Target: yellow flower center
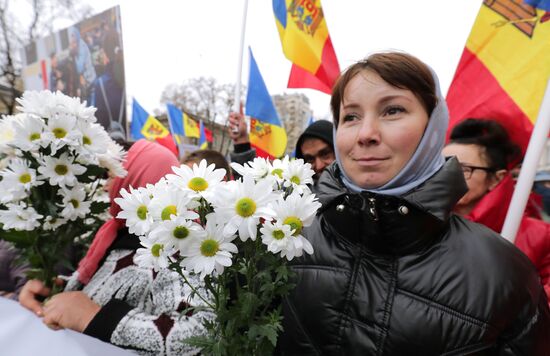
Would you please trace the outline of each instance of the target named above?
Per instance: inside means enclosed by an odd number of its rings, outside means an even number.
[[[70,202],[73,206],[74,208],[78,208],[79,206],[79,201],[75,199],[71,199]]]
[[[196,191],[204,191],[209,187],[208,183],[204,178],[200,177],[194,177],[189,181],[188,186],[191,190]]]
[[[189,230],[187,227],[183,226],[177,226],[173,231],[173,236],[177,239],[183,239],[189,236]]]
[[[252,199],[248,198],[245,197],[238,200],[235,206],[236,213],[240,216],[243,217],[248,217],[254,214],[256,210],[256,204]]]
[[[170,216],[173,215],[177,215],[177,207],[174,205],[169,205],[162,210],[161,215],[161,219],[164,220],[170,220]]]
[[[19,182],[23,184],[29,183],[31,180],[31,175],[27,173],[23,173],[19,178]]]
[[[147,214],[148,210],[146,206],[145,205],[141,205],[137,208],[136,212],[136,216],[137,215],[139,219],[144,220],[146,219]]]
[[[295,184],[300,185],[301,181],[299,177],[295,175],[296,176],[292,176],[290,180],[291,182]]]
[[[284,238],[285,236],[284,232],[281,230],[274,230],[273,233],[273,238],[277,240],[280,240]]]
[[[36,140],[41,138],[41,137],[40,133],[33,133],[29,136],[29,140],[32,141]]]
[[[54,171],[59,175],[64,175],[68,173],[68,167],[66,165],[62,164],[59,164],[55,166]]]
[[[83,136],[83,144],[86,145],[90,145],[92,144],[92,140],[87,136]]]
[[[219,244],[216,240],[210,239],[206,239],[201,243],[200,250],[202,255],[207,257],[211,257],[215,255],[219,250]]]
[[[289,216],[284,220],[283,224],[290,225],[291,229],[296,231],[293,234],[293,236],[296,236],[300,234],[302,230],[303,226],[303,225],[302,221],[298,218],[294,216]]]
[[[164,247],[164,245],[162,244],[154,244],[151,248],[151,253],[153,256],[158,258]]]
[[[67,135],[67,131],[65,129],[61,128],[56,128],[51,131],[53,132],[55,137],[59,139],[63,138]]]
[[[279,168],[275,168],[277,169],[272,170],[271,174],[280,177],[278,178],[282,178],[283,170]]]

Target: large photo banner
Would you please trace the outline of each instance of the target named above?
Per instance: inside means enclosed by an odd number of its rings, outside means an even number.
[[[88,104],[97,108],[96,116],[99,122],[110,133],[113,138],[126,138],[126,114],[124,66],[121,23],[120,18],[120,8],[116,6],[90,18],[84,20],[70,27],[33,42],[26,46],[23,52],[23,77],[25,90],[39,90],[48,89],[52,91],[60,91],[70,96],[78,96]]]

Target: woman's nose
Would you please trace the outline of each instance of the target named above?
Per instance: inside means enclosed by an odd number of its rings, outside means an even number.
[[[358,143],[366,145],[374,145],[380,143],[380,139],[381,139],[379,123],[376,119],[370,118],[365,117],[361,122],[357,136]]]

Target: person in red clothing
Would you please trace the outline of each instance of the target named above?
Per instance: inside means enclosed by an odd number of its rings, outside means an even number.
[[[480,119],[466,119],[452,129],[448,145],[443,150],[444,156],[456,156],[460,162],[469,190],[455,206],[455,213],[462,215],[471,220],[484,225],[499,233],[501,232],[514,189],[515,184],[509,169],[520,157],[521,151],[510,139],[504,128],[497,121]],[[515,241],[515,245],[526,254],[537,268],[547,295],[550,301],[550,224],[524,213]]]

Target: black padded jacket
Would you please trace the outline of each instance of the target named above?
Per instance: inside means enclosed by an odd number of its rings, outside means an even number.
[[[321,176],[317,193],[323,206],[314,223],[304,231],[314,248],[314,253],[293,261],[293,268],[297,273],[297,286],[284,303],[284,332],[279,341],[280,352],[285,355],[520,355],[538,356],[550,355],[550,310],[537,273],[528,258],[509,242],[487,228],[452,214],[451,210],[467,189],[458,162],[450,158],[439,171],[421,186],[401,197],[384,196],[366,192],[355,194],[348,191],[338,178],[337,166],[333,164]]]

